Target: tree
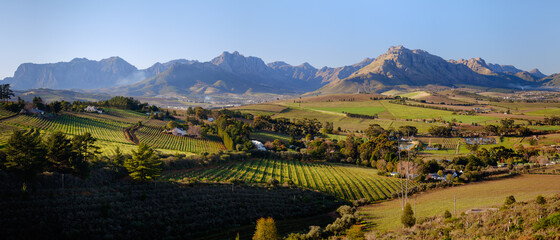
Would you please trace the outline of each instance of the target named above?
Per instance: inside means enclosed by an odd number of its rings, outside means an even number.
[[[138,151],[133,151],[132,158],[125,161],[124,167],[129,171],[130,176],[134,179],[143,181],[148,180],[152,180],[160,176],[159,174],[161,170],[160,166],[162,162],[157,160],[155,155],[154,150],[144,143],[140,143],[138,146]]]
[[[55,101],[50,104],[49,105],[50,111],[55,114],[59,113],[63,108],[62,103],[58,101]]]
[[[29,131],[14,131],[12,135],[8,140],[5,150],[6,155],[6,159],[4,163],[6,170],[12,171],[23,174],[24,177],[32,177],[44,171],[45,167],[45,149],[40,136],[40,131],[33,129]]]
[[[278,235],[276,225],[274,220],[270,217],[266,218],[261,218],[257,220],[257,224],[255,233],[254,234],[252,239],[255,240],[279,240],[280,238]]]
[[[402,135],[403,136],[413,136],[417,134],[418,133],[418,129],[417,128],[413,126],[408,126],[408,125],[406,126],[402,126],[398,128],[398,130]]]
[[[10,84],[1,84],[0,87],[0,100],[6,100],[6,101],[10,99],[10,98],[14,96],[14,94],[12,90],[10,88]]]
[[[38,109],[40,110],[44,110],[45,108],[44,104],[43,103],[43,99],[42,101],[41,97],[37,97],[35,96],[32,101],[33,103],[33,107]]]
[[[45,142],[46,152],[46,157],[49,163],[50,170],[62,173],[70,173],[74,172],[73,169],[73,147],[71,141],[64,133],[60,132],[56,132],[47,137]]]
[[[119,147],[117,146],[115,150],[115,154],[113,158],[113,165],[116,166],[122,166],[124,165],[125,157],[122,153]]]
[[[414,213],[410,204],[411,203],[407,203],[404,210],[403,209],[403,214],[401,218],[401,223],[406,227],[410,227],[414,226],[416,222],[416,218],[414,217]]]
[[[169,121],[166,126],[167,129],[173,129],[179,127],[179,124],[177,122],[173,121]]]
[[[370,139],[372,139],[385,132],[385,130],[378,124],[370,124],[364,131],[365,135]]]

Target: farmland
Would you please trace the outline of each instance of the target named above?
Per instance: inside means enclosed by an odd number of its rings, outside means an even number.
[[[173,154],[177,152],[194,153],[201,153],[205,152],[212,153],[226,149],[220,141],[201,138],[202,139],[175,136],[163,133],[163,127],[167,122],[159,120],[148,120],[147,115],[138,112],[116,109],[107,109],[105,113],[101,114],[93,113],[77,113],[69,112],[53,118],[47,118],[24,115],[19,115],[3,120],[1,124],[6,127],[1,128],[1,132],[11,132],[15,129],[36,128],[40,129],[48,133],[59,131],[72,135],[79,135],[87,132],[91,133],[93,137],[97,139],[97,143],[103,155],[110,156],[114,153],[115,148],[118,147],[125,153],[131,153],[135,146],[124,137],[123,130],[128,127],[139,122],[144,122],[145,127],[140,128],[136,133],[141,142],[146,143],[161,152]],[[8,139],[0,138],[0,146]],[[2,135],[7,137],[10,135]]]
[[[560,192],[560,184],[554,184],[560,182],[560,176],[548,175],[524,175],[512,178],[471,184],[418,194],[414,196],[409,197],[409,201],[414,207],[417,218],[432,216],[441,214],[446,210],[453,212],[454,208],[453,202],[455,196],[457,207],[457,214],[472,208],[477,208],[497,206],[501,206],[507,196],[512,195],[519,201],[524,201],[533,199],[540,194],[545,196],[549,196]],[[370,228],[380,230],[393,229],[400,226],[400,217],[402,212],[399,200],[393,200],[360,208],[359,212],[364,219],[364,224]]]
[[[164,179],[168,179],[174,181],[179,181],[193,179],[215,182],[225,182],[235,180],[239,180],[250,183],[263,183],[268,181],[273,178],[277,180],[281,183],[292,183],[300,187],[318,190],[346,200],[354,200],[365,198],[372,201],[389,198],[393,195],[391,194],[400,190],[399,180],[395,178],[384,177],[377,175],[377,171],[373,169],[349,165],[324,163],[325,162],[307,162],[279,160],[260,159],[256,160],[251,160],[208,168],[202,168],[176,172],[169,172],[164,175]],[[413,187],[417,183],[411,183]]]
[[[206,152],[209,153],[213,153],[221,150],[225,150],[225,146],[219,141],[213,140],[176,136],[169,134],[162,133],[163,129],[161,128],[150,126],[141,127],[136,133],[136,134],[140,141],[158,149],[164,149],[181,151],[185,152],[200,153]]]
[[[427,108],[416,107],[390,103],[387,101],[383,101],[383,105],[391,114],[397,118],[402,119],[435,119],[440,118],[447,121],[454,119],[459,122],[466,123],[470,123],[483,122],[493,120],[496,118],[485,116],[457,115],[453,115],[453,112],[449,111]]]

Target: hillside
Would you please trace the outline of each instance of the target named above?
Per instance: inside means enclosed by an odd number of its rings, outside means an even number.
[[[516,88],[526,85],[534,85],[535,78],[526,77],[522,78],[517,76],[501,73],[496,73],[480,58],[475,59],[454,61],[454,60],[447,61],[440,57],[431,54],[423,50],[411,50],[402,46],[390,47],[387,52],[379,56],[369,64],[360,69],[341,81],[333,82],[315,91],[322,94],[333,93],[376,92],[382,89],[401,85],[410,86],[424,86],[432,84],[447,86],[451,86],[468,85],[490,87],[511,88]]]
[[[25,63],[20,65],[14,74],[14,77],[5,79],[14,89],[53,88],[54,89],[90,89],[109,86],[113,86],[127,82],[127,78],[133,78],[135,73],[137,72],[137,68],[119,57],[110,57],[112,58],[103,59],[99,61],[89,60],[85,58],[76,58],[69,62],[64,62],[45,64],[41,64]]]

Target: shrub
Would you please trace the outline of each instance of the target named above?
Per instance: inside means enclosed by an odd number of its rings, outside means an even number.
[[[364,240],[365,238],[364,233],[362,230],[361,226],[355,225],[348,230],[347,235],[348,239],[351,240]]]
[[[408,203],[403,211],[403,214],[401,218],[401,221],[405,227],[410,227],[414,226],[416,222],[416,218],[414,217],[414,213],[410,204]]]
[[[447,209],[444,213],[444,218],[446,218],[447,219],[452,217],[452,215]]]
[[[536,203],[542,205],[546,203],[546,202],[545,198],[541,195],[538,195],[536,199]]]
[[[507,197],[506,196],[505,205],[510,205],[515,203],[516,201],[516,200],[513,195],[511,195]]]

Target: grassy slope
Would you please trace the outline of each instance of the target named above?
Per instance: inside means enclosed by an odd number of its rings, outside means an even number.
[[[482,116],[456,115],[451,114],[454,112],[449,111],[427,108],[416,107],[390,103],[387,101],[382,101],[384,107],[394,116],[401,119],[435,119],[440,118],[447,121],[451,121],[452,119],[456,119],[457,121],[465,123],[482,122],[496,119],[492,117]]]
[[[523,175],[514,178],[475,183],[462,186],[433,191],[419,194],[409,198],[409,202],[414,206],[417,217],[426,217],[441,214],[446,210],[453,212],[453,197],[456,196],[457,209],[457,213],[479,207],[485,207],[498,206],[502,205],[507,196],[512,195],[519,201],[524,201],[533,199],[540,194],[547,196],[560,192],[560,183],[560,176],[554,175]],[[393,229],[401,226],[400,222],[401,210],[401,204],[399,200],[393,200],[377,204],[371,205],[360,208],[359,212],[365,219],[365,224],[370,227],[381,230],[386,229]]]

